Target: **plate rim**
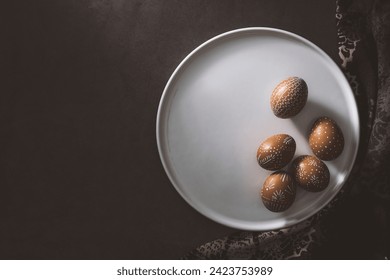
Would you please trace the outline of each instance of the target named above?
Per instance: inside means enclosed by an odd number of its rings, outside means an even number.
[[[179,64],[172,73],[165,86],[159,102],[156,119],[156,138],[159,156],[165,172],[174,188],[187,203],[197,212],[219,224],[233,228],[243,230],[259,230],[263,231],[268,230],[275,230],[283,228],[287,228],[300,223],[308,219],[318,213],[330,203],[341,190],[348,180],[355,163],[360,142],[360,121],[357,103],[350,85],[345,75],[333,59],[319,47],[307,39],[292,32],[281,29],[269,27],[247,27],[228,31],[215,36],[205,41],[189,53]],[[348,167],[346,175],[338,190],[334,192],[324,201],[323,205],[319,207],[314,211],[308,215],[302,218],[290,221],[286,221],[283,226],[277,225],[272,225],[272,221],[244,224],[245,222],[238,224],[234,223],[235,219],[227,221],[218,219],[216,216],[207,214],[208,212],[194,204],[190,198],[186,196],[174,178],[173,170],[169,167],[169,163],[164,154],[163,147],[164,140],[162,136],[162,122],[163,108],[166,101],[169,90],[180,72],[192,58],[196,56],[199,52],[209,45],[219,40],[238,33],[257,32],[263,32],[265,31],[282,34],[292,37],[297,40],[302,42],[316,51],[326,60],[332,71],[336,71],[348,89],[347,97],[347,101],[353,103],[355,109],[351,118],[351,122],[356,124],[354,131],[357,137],[357,141],[353,155],[352,164]],[[262,226],[267,224],[271,226]]]

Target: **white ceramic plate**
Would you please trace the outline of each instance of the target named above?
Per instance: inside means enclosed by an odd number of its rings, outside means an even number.
[[[351,170],[356,156],[359,139],[359,122],[356,104],[350,86],[342,73],[333,61],[319,48],[304,38],[282,30],[267,28],[246,28],[228,32],[213,38],[197,48],[182,61],[167,83],[160,102],[157,119],[157,140],[160,156],[167,175],[178,192],[190,205],[204,215],[217,222],[231,227],[248,230],[269,230],[291,226],[313,215],[330,202],[341,188]],[[309,193],[299,188],[294,204],[286,212],[274,213],[267,210],[259,197],[259,191],[265,179],[271,172],[262,169],[256,162],[256,151],[261,141],[276,133],[288,133],[296,140],[297,148],[295,156],[312,153],[308,145],[307,134],[311,125],[316,118],[325,115],[336,120],[344,134],[345,140],[345,147],[341,156],[334,161],[326,162],[331,174],[330,183],[326,190],[319,193]],[[304,108],[297,116],[290,119],[280,119],[274,116],[269,105],[270,94],[277,83],[290,76],[300,76],[307,82],[309,90],[308,102]]]

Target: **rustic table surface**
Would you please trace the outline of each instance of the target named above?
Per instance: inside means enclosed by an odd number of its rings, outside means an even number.
[[[289,0],[167,1],[149,0],[129,1],[115,0],[53,1],[38,0],[34,1],[8,1],[1,10],[1,37],[0,52],[2,75],[0,86],[0,167],[0,259],[177,259],[195,247],[235,231],[209,220],[191,208],[177,193],[166,176],[158,155],[155,133],[157,108],[164,86],[175,68],[190,51],[213,36],[234,29],[253,26],[266,26],[284,29],[298,34],[314,42],[334,59],[338,60],[334,1]]]

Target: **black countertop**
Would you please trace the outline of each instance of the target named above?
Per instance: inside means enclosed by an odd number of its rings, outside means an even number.
[[[264,26],[284,29],[298,34],[312,41],[337,61],[335,1],[289,0],[257,1],[150,1],[91,0],[87,1],[10,1],[1,8],[1,42],[0,125],[2,133],[0,139],[0,259],[177,259],[195,247],[235,231],[209,220],[191,208],[177,193],[166,176],[158,155],[155,133],[157,108],[165,84],[176,67],[187,54],[203,42],[218,34],[241,27]]]

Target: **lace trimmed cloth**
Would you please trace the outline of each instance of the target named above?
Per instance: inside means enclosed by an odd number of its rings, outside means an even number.
[[[252,232],[240,231],[226,237],[209,242],[188,253],[183,259],[344,259],[388,259],[390,254],[390,86],[390,0],[337,0],[336,11],[339,63],[353,90],[358,107],[361,125],[360,145],[357,160],[348,181],[333,201],[314,216],[292,227],[269,232]]]

